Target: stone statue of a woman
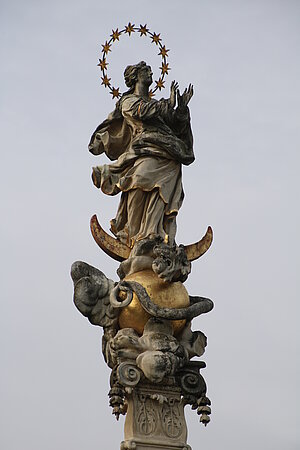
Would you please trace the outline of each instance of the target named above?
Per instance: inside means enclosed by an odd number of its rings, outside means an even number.
[[[94,184],[106,194],[115,195],[121,192],[121,198],[116,218],[111,221],[111,230],[119,240],[132,248],[137,241],[147,238],[153,239],[158,236],[171,245],[174,245],[176,230],[176,216],[184,198],[182,185],[181,164],[188,165],[194,161],[193,142],[188,104],[193,94],[193,89],[191,85],[180,95],[177,83],[173,82],[169,99],[154,100],[149,97],[149,88],[152,83],[152,69],[143,61],[135,65],[128,66],[124,71],[125,82],[129,89],[117,103],[115,109],[104,122],[99,125],[93,134],[88,148],[95,156],[104,153],[115,163],[94,167],[92,176]]]

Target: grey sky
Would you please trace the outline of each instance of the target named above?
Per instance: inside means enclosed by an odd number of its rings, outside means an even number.
[[[184,170],[185,201],[178,218],[178,242],[187,244],[199,239],[210,224],[216,235],[212,249],[194,265],[187,286],[190,293],[207,296],[215,301],[215,310],[194,321],[194,329],[201,329],[208,337],[205,376],[213,408],[212,421],[206,429],[198,423],[198,417],[187,409],[189,443],[193,449],[268,450],[295,450],[300,448],[299,423],[299,272],[299,213],[300,5],[298,1],[217,0],[203,1],[153,1],[135,0],[110,2],[53,0],[48,2],[28,0],[1,3],[1,120],[2,264],[1,363],[1,431],[0,446],[3,450],[93,450],[118,448],[123,434],[123,419],[118,424],[111,414],[107,398],[109,374],[100,351],[101,330],[92,326],[77,312],[72,302],[72,285],[69,273],[71,262],[81,259],[103,270],[107,276],[116,279],[116,264],[98,249],[89,232],[89,218],[95,212],[106,229],[117,208],[118,198],[108,198],[94,188],[90,179],[91,166],[106,161],[88,154],[87,143],[93,130],[114,107],[110,96],[100,84],[100,72],[96,65],[103,42],[109,37],[112,28],[121,27],[129,22],[147,24],[152,31],[160,32],[170,54],[171,73],[167,80],[166,97],[172,79],[178,80],[182,89],[192,81],[196,90],[191,106],[196,162]],[[121,42],[122,49],[111,53],[112,78],[121,83],[124,66],[146,58],[157,75],[159,61],[155,49],[137,38]]]

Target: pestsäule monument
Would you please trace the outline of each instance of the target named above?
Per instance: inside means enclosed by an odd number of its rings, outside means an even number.
[[[81,261],[74,262],[70,271],[74,284],[74,302],[79,311],[93,324],[103,328],[102,349],[105,362],[111,369],[109,401],[114,416],[126,415],[124,434],[121,450],[189,450],[184,408],[188,403],[200,415],[200,422],[207,425],[211,411],[205,380],[200,372],[205,366],[204,361],[192,359],[203,355],[208,340],[201,331],[191,331],[192,318],[211,311],[214,302],[207,298],[189,295],[184,284],[191,270],[191,264],[208,250],[212,242],[212,228],[208,228],[203,238],[194,244],[184,245],[176,243],[176,218],[183,201],[182,166],[194,163],[193,139],[189,107],[193,94],[193,86],[189,85],[181,94],[177,81],[171,83],[169,98],[154,99],[155,94],[164,88],[165,78],[169,74],[168,51],[159,34],[153,32],[145,25],[136,26],[130,23],[120,30],[116,28],[102,47],[102,55],[98,65],[102,73],[102,83],[116,101],[115,108],[93,133],[89,145],[89,151],[96,156],[105,154],[109,161],[92,169],[92,182],[106,195],[119,195],[120,199],[115,218],[111,220],[109,234],[103,229],[95,214],[91,219],[91,232],[97,244],[107,255],[120,263],[117,272],[118,280],[109,280],[101,270]],[[134,33],[150,39],[161,58],[160,76],[152,90],[153,76],[151,67],[144,61],[135,61],[124,69],[124,80],[128,90],[123,93],[113,85],[108,74],[108,56],[123,35],[130,36]]]

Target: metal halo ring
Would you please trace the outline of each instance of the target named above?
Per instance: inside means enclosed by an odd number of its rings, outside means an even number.
[[[124,34],[131,36],[132,33],[139,32],[140,36],[148,36],[152,39],[152,43],[155,43],[159,47],[160,51],[158,55],[162,57],[162,64],[160,68],[162,74],[156,82],[155,80],[156,86],[154,89],[149,91],[150,98],[154,96],[157,89],[161,90],[164,86],[165,80],[164,82],[165,75],[168,75],[170,68],[167,59],[169,50],[161,42],[160,34],[153,33],[147,28],[147,24],[137,27],[130,22],[120,31],[118,29],[113,30],[109,40],[102,44],[102,59],[99,59],[99,64],[97,65],[101,68],[102,74],[102,85],[108,87],[113,99],[116,98],[120,98],[122,94],[119,90],[120,89],[115,87],[110,83],[111,78],[108,78],[107,71],[107,64],[108,66],[107,57],[108,53],[111,52],[111,47],[114,42],[119,41],[119,37]]]

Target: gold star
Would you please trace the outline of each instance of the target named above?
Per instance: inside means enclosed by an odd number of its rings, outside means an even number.
[[[110,47],[112,46],[106,41],[104,45],[102,43],[103,50],[102,50],[104,54],[109,54],[107,53],[111,51]]]
[[[154,98],[155,94],[152,90],[152,88],[149,92],[149,99],[151,100],[153,96]]]
[[[116,98],[120,97],[121,93],[120,95],[119,88],[115,88],[113,87],[110,93],[111,93],[113,97],[112,97],[113,99]]]
[[[163,62],[161,67],[160,67],[162,75],[166,74],[168,75],[169,70],[171,70],[170,66],[169,68],[169,63],[165,63]]]
[[[160,90],[163,88],[165,88],[164,83],[166,82],[164,81],[163,81],[161,77],[160,77],[158,81],[156,81],[156,87]]]
[[[102,70],[106,70],[107,68],[108,63],[106,62],[106,58],[101,59],[103,60],[99,59],[99,62],[98,67],[99,65]]]
[[[140,32],[140,36],[144,35],[146,36],[148,31],[150,30],[148,29],[147,28],[147,24],[143,25],[145,26],[140,25],[140,27],[138,31]]]
[[[168,53],[170,50],[165,48],[165,46],[162,46],[160,50],[160,53],[157,55],[161,55],[163,57],[168,57]]]
[[[110,82],[111,78],[108,78],[107,75],[103,75],[105,76],[101,77],[102,81],[101,85],[102,83],[105,87],[110,86]]]
[[[118,29],[118,28],[114,31],[113,29],[112,32],[111,36],[112,38],[114,43],[117,39],[119,42],[119,37],[121,34]]]
[[[132,32],[136,31],[134,29],[134,24],[131,24],[130,21],[126,27],[125,25],[125,33],[128,33],[129,35],[130,36]]]
[[[157,45],[161,40],[160,35],[160,32],[159,34],[153,33],[152,40],[153,43],[154,41]]]

